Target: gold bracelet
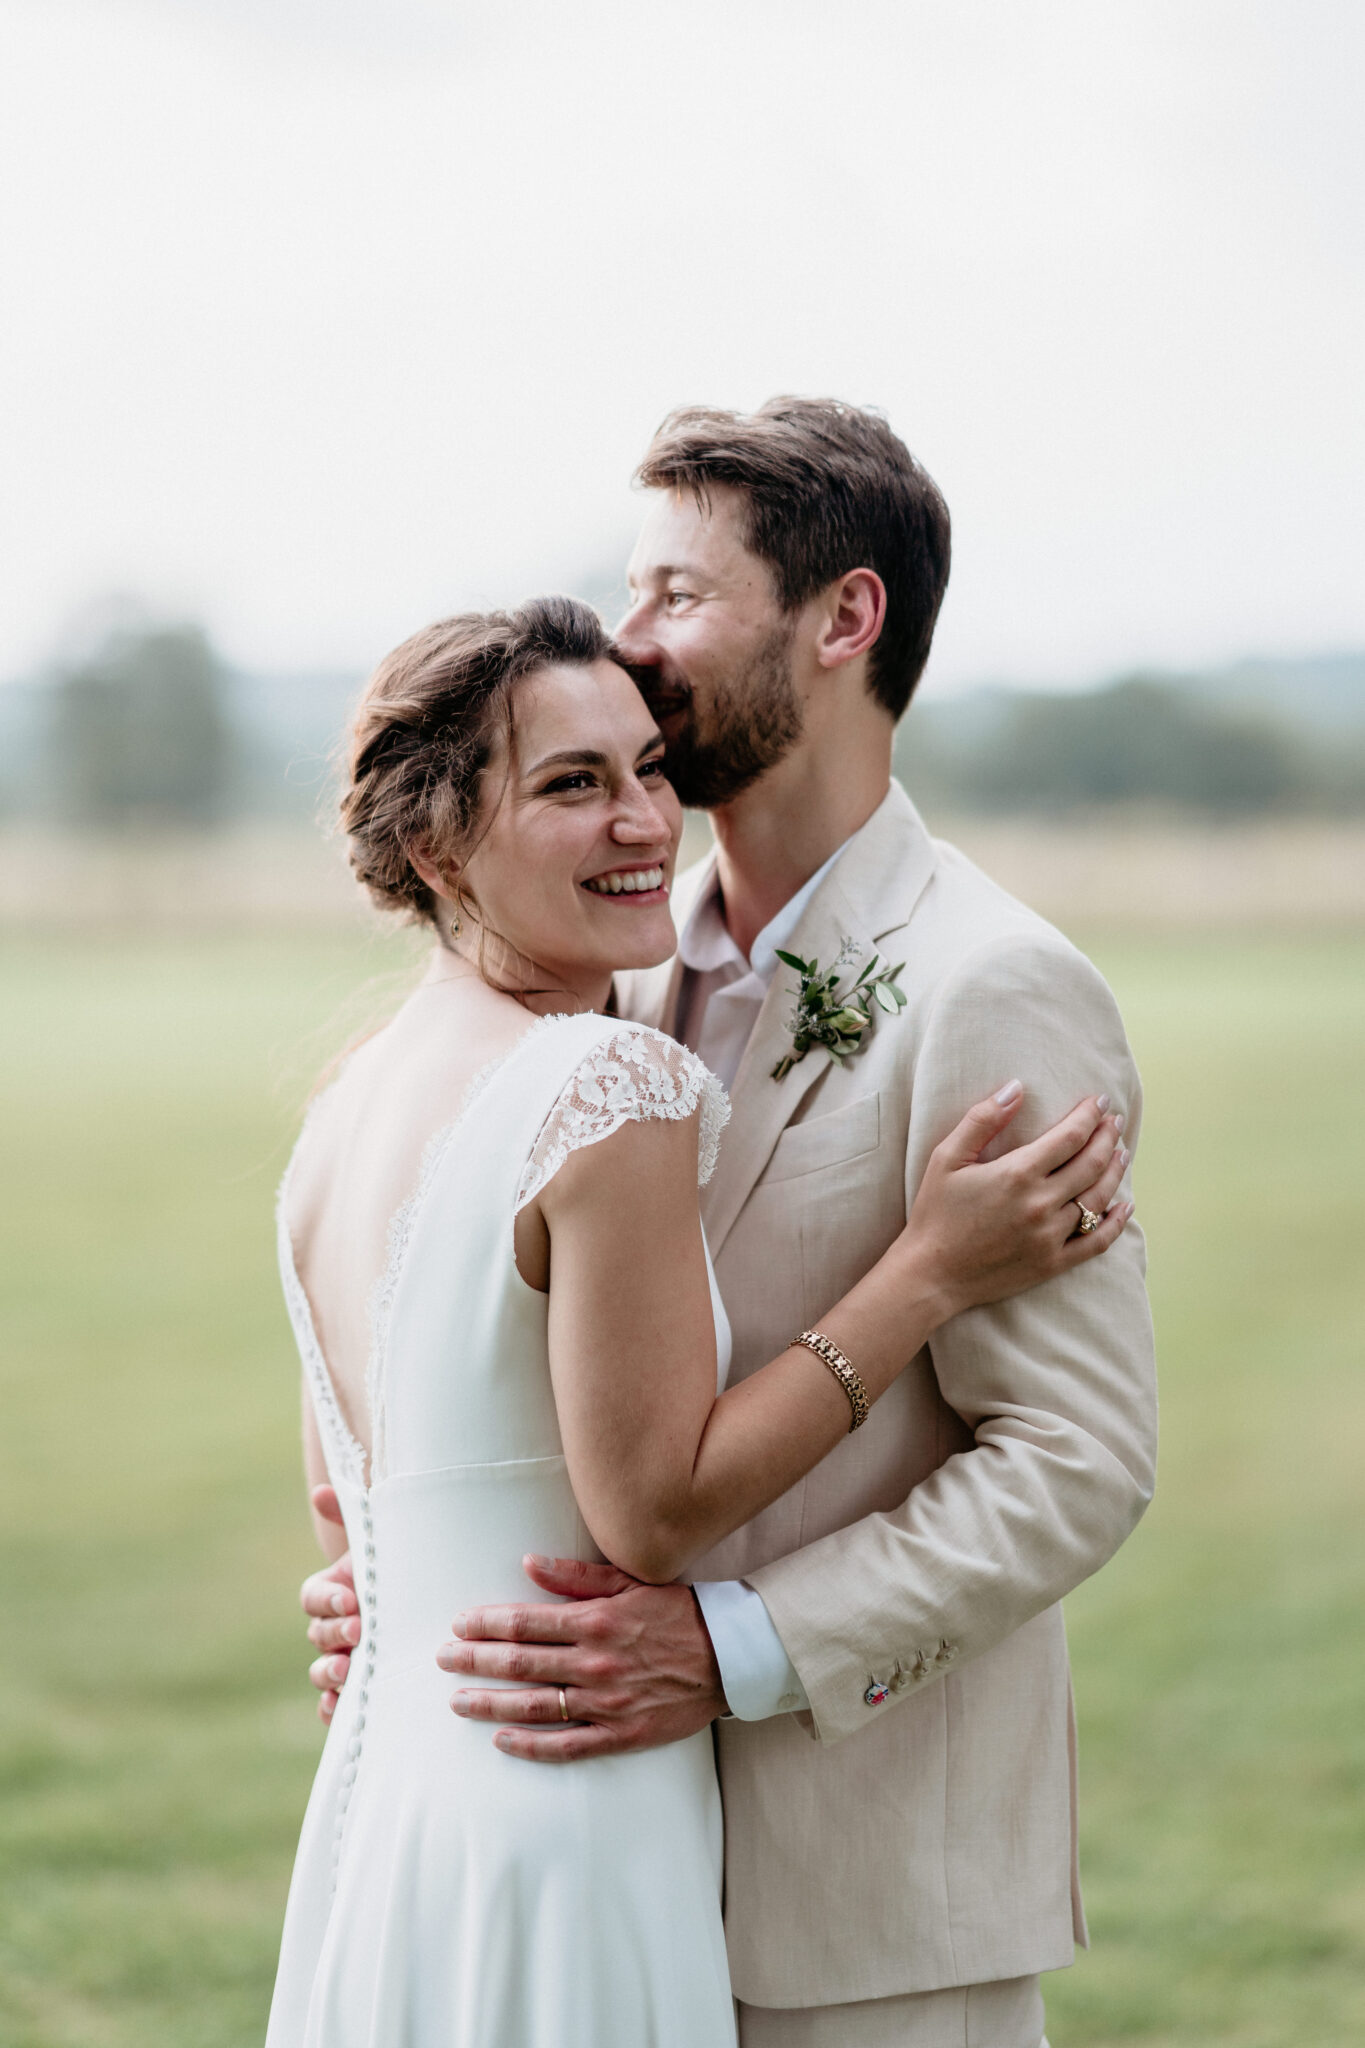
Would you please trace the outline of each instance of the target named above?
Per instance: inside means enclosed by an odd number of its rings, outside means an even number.
[[[817,1331],[806,1330],[792,1342],[811,1350],[826,1366],[841,1386],[849,1401],[852,1412],[850,1434],[864,1423],[870,1410],[870,1403],[865,1385],[846,1355],[825,1336]]]

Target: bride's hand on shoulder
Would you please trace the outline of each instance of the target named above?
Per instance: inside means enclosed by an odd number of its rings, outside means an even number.
[[[1121,1143],[1123,1117],[1109,1113],[1108,1096],[1088,1097],[1038,1138],[987,1162],[980,1156],[1012,1122],[1024,1100],[1023,1086],[1013,1081],[994,1096],[975,1104],[931,1155],[902,1239],[906,1251],[928,1270],[948,1316],[966,1308],[1009,1298],[1103,1254],[1114,1244],[1133,1214],[1133,1203],[1114,1200],[1130,1156]],[[1083,1211],[1101,1221],[1082,1233]]]

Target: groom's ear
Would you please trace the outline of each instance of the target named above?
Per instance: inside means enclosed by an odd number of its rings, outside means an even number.
[[[832,671],[868,653],[879,637],[885,621],[887,601],[885,586],[877,572],[866,567],[851,570],[828,586],[821,601],[821,620],[814,650],[819,666]]]

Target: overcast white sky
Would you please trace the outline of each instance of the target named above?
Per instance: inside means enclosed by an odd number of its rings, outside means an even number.
[[[1352,0],[553,0],[0,0],[0,391],[0,676],[39,663],[74,606],[115,588],[204,617],[233,658],[256,665],[361,667],[438,612],[598,577],[626,553],[636,513],[627,478],[657,419],[675,402],[755,403],[775,391],[827,392],[880,405],[942,484],[955,516],[955,571],[930,674],[939,689],[990,676],[1077,682],[1132,666],[1365,644],[1365,233],[1365,6]]]

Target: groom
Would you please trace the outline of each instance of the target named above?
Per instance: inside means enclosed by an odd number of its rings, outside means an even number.
[[[455,1707],[473,1718],[537,1722],[503,1738],[514,1753],[545,1763],[675,1740],[715,1720],[726,1820],[726,1922],[744,2048],[1039,2048],[1044,2029],[1038,1973],[1066,1965],[1085,1936],[1076,1873],[1075,1736],[1060,1598],[1111,1557],[1144,1511],[1154,1478],[1155,1392],[1141,1237],[1132,1225],[1105,1256],[1017,1299],[971,1311],[936,1333],[856,1436],[699,1566],[697,1588],[640,1586],[607,1567],[537,1559],[533,1581],[570,1601],[471,1614],[439,1660],[464,1682]],[[890,775],[892,735],[925,663],[949,568],[949,514],[933,483],[879,416],[834,402],[779,399],[751,415],[683,410],[663,423],[638,473],[652,500],[630,568],[631,607],[616,637],[664,731],[678,794],[710,812],[717,846],[674,890],[680,949],[668,966],[621,981],[620,1010],[685,1039],[732,1089],[733,1115],[702,1213],[734,1336],[733,1382],[777,1353],[870,1267],[900,1230],[929,1153],[967,1107],[1018,1074],[1027,1098],[1007,1142],[1025,1142],[1089,1092],[1107,1091],[1136,1139],[1140,1088],[1111,994],[1077,950],[926,829]],[[904,1010],[881,1016],[843,1065],[818,1046],[790,1064],[793,977],[778,949],[821,964],[903,961]],[[339,1681],[348,1640],[334,1580],[319,1574],[305,1589],[322,1687]],[[570,1690],[575,1726],[561,1726],[558,1687]]]

